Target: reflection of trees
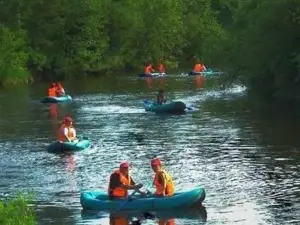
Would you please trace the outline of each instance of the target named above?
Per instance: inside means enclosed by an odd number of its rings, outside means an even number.
[[[48,225],[58,224],[71,225],[76,224],[74,213],[74,209],[69,209],[64,207],[52,206],[46,206],[40,207],[38,206],[37,212],[37,216],[39,224]],[[43,203],[45,205],[49,203]]]
[[[246,172],[247,179],[252,179],[258,182],[261,182],[263,186],[255,193],[262,198],[256,197],[262,204],[268,202],[268,206],[274,213],[278,219],[282,219],[282,207],[286,210],[291,210],[293,206],[293,199],[298,199],[294,196],[300,194],[292,190],[296,185],[295,180],[300,179],[300,175],[297,171],[297,158],[299,162],[300,156],[294,149],[298,149],[300,144],[297,135],[299,128],[299,119],[298,122],[292,109],[275,106],[269,106],[252,103],[246,96],[237,98],[231,97],[228,99],[209,99],[202,103],[203,108],[213,116],[232,120],[234,125],[239,128],[238,135],[233,142],[230,143],[230,148],[226,149],[226,147],[221,146],[221,151],[224,152],[224,150],[230,152],[234,148],[238,149],[241,157],[240,161],[247,164],[251,163]],[[276,159],[288,158],[293,160],[278,160]]]

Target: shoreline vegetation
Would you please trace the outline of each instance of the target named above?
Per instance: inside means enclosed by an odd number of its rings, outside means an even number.
[[[30,197],[26,195],[18,194],[17,196],[13,198],[6,201],[0,200],[0,224],[3,225],[36,225],[37,223],[35,211],[31,206],[29,206]]]
[[[164,1],[156,0],[150,1],[116,0],[74,1],[68,0],[63,2],[56,0],[45,2],[34,0],[27,0],[25,4],[20,0],[11,1],[5,0],[0,2],[0,86],[43,80],[61,80],[88,75],[109,74],[115,71],[142,71],[144,66],[148,61],[155,65],[162,59],[168,68],[184,65],[188,65],[191,69],[197,58],[209,67],[216,68],[226,73],[227,79],[231,82],[238,82],[246,86],[248,91],[271,100],[296,101],[300,98],[299,84],[300,80],[300,1],[294,0],[249,0],[245,1],[235,0],[202,0],[184,1],[172,0]]]

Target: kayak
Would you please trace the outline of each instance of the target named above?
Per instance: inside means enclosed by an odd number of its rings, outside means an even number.
[[[144,107],[146,111],[149,111],[159,113],[185,113],[186,106],[183,102],[179,101],[172,101],[159,105],[153,102],[147,101],[149,100],[144,100]]]
[[[195,204],[202,203],[205,198],[205,191],[203,187],[198,187],[191,190],[184,192],[176,192],[173,196],[161,197],[152,197],[154,196],[146,197],[133,197],[130,201],[124,200],[110,200],[107,191],[86,191],[81,193],[80,200],[81,206],[86,210],[149,210],[168,210],[178,208],[189,208]]]
[[[213,75],[222,74],[222,72],[217,72],[213,71],[209,70],[211,71],[200,72],[196,72],[192,71],[188,73],[189,76],[194,75],[198,75],[209,76]]]
[[[61,142],[57,141],[52,143],[47,147],[47,151],[53,153],[59,153],[69,151],[81,151],[87,149],[91,147],[91,142],[86,138],[77,142]]]
[[[69,95],[63,95],[65,96],[53,97],[49,97],[49,96],[42,98],[41,102],[44,103],[50,103],[65,102],[72,101],[72,97]]]
[[[147,74],[143,73],[137,75],[140,77],[162,77],[166,76],[166,73],[160,73],[156,72],[158,73],[153,73]]]

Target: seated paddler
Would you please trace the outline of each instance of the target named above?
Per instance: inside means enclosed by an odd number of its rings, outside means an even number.
[[[111,200],[112,199],[127,199],[128,197],[128,190],[134,190],[139,193],[143,195],[145,195],[146,194],[142,191],[139,190],[144,186],[141,184],[136,184],[132,178],[129,174],[129,164],[128,162],[124,162],[120,164],[119,169],[114,171],[110,176],[109,186],[108,189],[108,194]]]
[[[175,189],[174,184],[172,178],[167,171],[163,168],[162,163],[159,158],[153,158],[151,161],[151,167],[155,174],[153,182],[154,187],[155,185],[156,190],[154,194],[154,196],[158,197],[171,196],[174,194]]]
[[[157,104],[160,105],[161,105],[167,101],[167,100],[164,95],[164,90],[163,89],[159,89],[159,91],[157,97]]]
[[[68,116],[69,117],[65,117],[58,131],[58,140],[61,142],[77,142],[78,140],[76,136],[76,131],[74,127],[73,126],[73,122],[72,118]]]

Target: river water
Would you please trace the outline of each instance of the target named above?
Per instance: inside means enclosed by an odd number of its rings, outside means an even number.
[[[205,81],[196,77],[170,76],[164,79],[139,79],[134,76],[121,76],[115,77],[92,78],[64,83],[66,90],[74,98],[71,104],[41,104],[40,99],[47,93],[47,83],[34,84],[29,87],[22,87],[0,90],[0,198],[5,198],[13,195],[19,191],[34,192],[39,224],[117,224],[108,216],[99,216],[82,212],[79,200],[81,191],[89,189],[106,189],[110,173],[125,159],[133,164],[132,173],[135,180],[146,185],[150,183],[153,175],[149,163],[151,158],[156,155],[162,159],[166,168],[172,175],[177,189],[183,190],[196,186],[203,186],[206,190],[206,198],[201,209],[190,211],[177,210],[169,213],[168,219],[175,219],[175,224],[207,224],[211,225],[220,224],[252,225],[257,224],[300,224],[300,149],[299,133],[300,121],[295,114],[259,111],[249,107],[244,88],[239,86],[223,89],[215,87],[213,79]],[[59,123],[65,115],[72,115],[79,136],[89,137],[96,147],[88,151],[65,155],[50,154],[46,150],[47,145],[54,141]],[[142,101],[154,98],[159,87],[163,87],[167,96],[197,107],[198,111],[183,115],[157,115],[144,111]],[[166,224],[158,217],[144,220],[141,224]]]

